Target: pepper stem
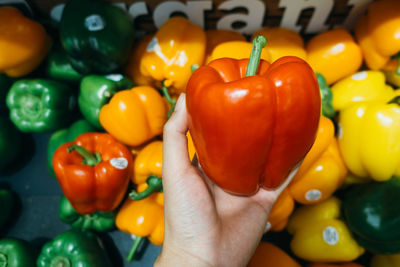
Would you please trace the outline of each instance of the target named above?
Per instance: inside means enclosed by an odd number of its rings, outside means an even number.
[[[396,70],[396,74],[399,75],[400,75],[400,55],[397,55],[398,65]]]
[[[56,256],[51,260],[50,265],[49,267],[71,267],[72,265],[70,261],[67,257],[58,255],[59,256]]]
[[[90,166],[94,166],[101,162],[101,157],[99,153],[95,153],[93,154],[88,151],[83,147],[75,144],[68,147],[68,151],[69,153],[74,150],[80,154],[83,158],[83,159],[82,163]]]
[[[171,105],[171,107],[169,111],[168,112],[168,117],[169,119],[171,115],[175,108],[176,102],[176,100],[171,98],[170,94],[169,93],[168,89],[164,84],[163,82],[161,86],[162,87],[162,91],[167,100]]]
[[[144,239],[143,237],[137,236],[136,238],[135,236],[134,242],[128,255],[126,258],[127,261],[130,262],[134,259],[136,252],[138,248]]]
[[[162,192],[163,188],[162,184],[162,180],[158,176],[152,175],[147,178],[146,182],[148,186],[147,187],[144,191],[140,192],[136,192],[134,189],[129,195],[130,199],[135,200],[140,200],[145,198],[151,195],[152,193],[157,192]]]
[[[388,102],[388,104],[396,104],[400,106],[400,96],[397,96],[395,97]]]
[[[256,75],[260,62],[261,54],[262,49],[265,47],[266,43],[267,42],[265,37],[263,36],[256,36],[253,40],[253,45],[248,64],[246,72],[246,77],[252,76]]]

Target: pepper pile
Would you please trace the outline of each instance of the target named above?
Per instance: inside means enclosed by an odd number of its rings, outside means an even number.
[[[363,256],[374,266],[398,266],[400,261],[400,206],[396,204],[400,195],[400,89],[399,55],[400,5],[396,0],[382,0],[371,3],[366,14],[359,19],[353,32],[343,29],[329,30],[306,40],[292,30],[277,27],[261,29],[248,38],[236,32],[225,30],[205,30],[181,17],[172,17],[154,33],[136,40],[131,19],[123,10],[106,2],[91,0],[69,0],[57,28],[47,28],[12,7],[0,7],[0,170],[5,172],[20,155],[24,135],[32,133],[52,133],[47,146],[47,162],[42,164],[58,182],[64,194],[59,202],[59,218],[72,228],[57,236],[37,251],[26,241],[9,238],[0,239],[0,261],[20,266],[112,266],[96,233],[118,230],[134,236],[134,241],[126,261],[132,261],[145,238],[155,245],[162,245],[164,237],[164,209],[162,181],[162,131],[180,93],[186,92],[189,119],[188,150],[191,159],[196,154],[203,169],[212,180],[229,193],[244,195],[254,194],[257,190],[276,188],[290,175],[294,176],[275,204],[271,212],[264,239],[277,232],[285,233],[291,240],[286,247],[262,242],[248,266],[263,266],[272,262],[278,266],[361,266]],[[6,231],[15,198],[8,188],[0,188],[0,201],[6,209],[0,218],[0,229]]]

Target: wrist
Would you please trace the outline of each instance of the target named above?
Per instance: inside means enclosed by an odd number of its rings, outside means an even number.
[[[208,261],[196,255],[191,254],[183,249],[173,249],[169,248],[164,245],[160,254],[156,260],[154,264],[155,267],[176,266],[186,266],[207,267],[211,267],[216,266]]]

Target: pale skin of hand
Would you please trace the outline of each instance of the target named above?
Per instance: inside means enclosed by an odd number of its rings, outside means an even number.
[[[165,233],[162,251],[154,266],[246,266],[254,252],[264,232],[270,211],[275,201],[294,175],[294,171],[290,176],[278,189],[271,191],[260,189],[256,194],[249,197],[237,196],[227,193],[207,178],[203,171],[189,160],[186,133],[188,129],[188,120],[185,101],[185,95],[181,94],[177,102],[174,113],[164,127],[163,146],[163,166],[162,170],[165,211]]]

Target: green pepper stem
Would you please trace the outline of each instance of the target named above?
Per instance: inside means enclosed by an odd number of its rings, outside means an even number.
[[[164,84],[163,82],[161,86],[162,87],[162,91],[167,100],[171,105],[171,107],[169,111],[168,112],[168,117],[169,119],[171,115],[175,108],[176,102],[176,100],[171,98],[170,94],[169,93],[168,89]]]
[[[152,193],[157,192],[162,192],[163,188],[162,184],[162,180],[158,176],[152,175],[147,178],[146,182],[148,186],[147,187],[144,191],[140,192],[139,193],[134,190],[129,194],[130,199],[135,200],[140,200],[145,198],[151,195]]]
[[[246,77],[252,76],[256,75],[260,62],[261,54],[262,49],[265,47],[266,43],[267,42],[265,37],[263,36],[256,36],[253,40],[253,45],[248,64],[246,72]]]
[[[396,71],[396,74],[399,75],[400,75],[400,55],[397,56],[398,64]]]
[[[69,153],[74,150],[80,154],[83,158],[83,159],[82,163],[90,166],[94,166],[101,162],[101,157],[99,153],[92,154],[83,147],[75,144],[68,147],[68,151]]]
[[[72,265],[70,261],[67,257],[59,255],[57,256],[56,256],[51,260],[50,265],[49,267],[71,267]]]
[[[134,259],[136,252],[138,248],[144,239],[143,237],[137,236],[136,238],[135,236],[134,242],[128,255],[126,258],[127,261],[130,262]]]
[[[400,96],[397,96],[395,97],[388,102],[388,104],[396,104],[400,106]]]

